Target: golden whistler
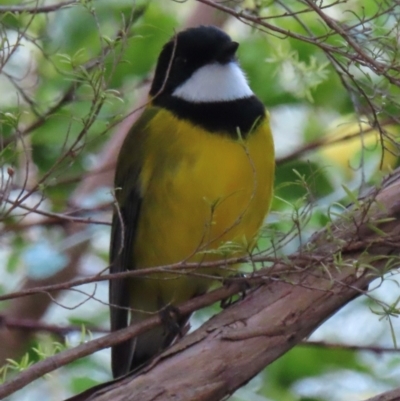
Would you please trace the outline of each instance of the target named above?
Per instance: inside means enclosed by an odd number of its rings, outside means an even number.
[[[250,88],[236,58],[237,43],[221,30],[211,26],[202,26],[180,32],[165,44],[159,56],[154,78],[149,95],[149,104],[128,134],[118,157],[115,179],[116,206],[112,224],[110,262],[112,273],[166,265],[182,261],[199,262],[199,268],[193,272],[220,276],[225,274],[223,268],[201,269],[201,262],[217,260],[227,256],[244,256],[254,247],[257,234],[269,209],[273,192],[274,166],[274,148],[267,113],[263,105]],[[154,314],[206,292],[212,284],[212,279],[180,273],[158,273],[146,277],[112,280],[110,285],[111,330],[117,330],[139,322]],[[118,377],[146,362],[172,342],[179,331],[163,325],[112,348],[112,368],[114,377]],[[177,327],[184,325],[190,316],[178,316]],[[225,243],[224,254],[218,251]]]

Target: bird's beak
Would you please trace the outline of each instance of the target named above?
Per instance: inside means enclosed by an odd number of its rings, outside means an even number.
[[[234,60],[235,58],[235,54],[239,46],[239,43],[233,41],[228,43],[218,52],[218,53],[216,57],[216,61],[222,64],[226,64]]]

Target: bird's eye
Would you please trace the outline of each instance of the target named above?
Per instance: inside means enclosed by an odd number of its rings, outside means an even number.
[[[178,57],[175,57],[174,63],[178,65],[185,65],[187,62],[187,58],[180,56],[176,56]]]

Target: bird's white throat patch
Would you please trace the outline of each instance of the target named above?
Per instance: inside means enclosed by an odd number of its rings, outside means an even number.
[[[187,101],[194,102],[209,102],[230,101],[250,97],[253,93],[248,84],[244,73],[236,62],[231,62],[223,65],[218,63],[208,64],[195,71],[189,79],[175,89],[172,95]]]

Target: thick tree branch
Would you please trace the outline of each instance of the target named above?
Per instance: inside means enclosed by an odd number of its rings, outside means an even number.
[[[97,392],[89,399],[94,401],[163,400],[198,400],[217,401],[232,393],[247,382],[263,368],[282,355],[306,337],[331,315],[352,299],[365,292],[370,282],[397,264],[390,263],[399,255],[400,213],[400,169],[385,181],[382,188],[371,190],[367,196],[357,202],[342,218],[314,236],[301,252],[321,256],[324,261],[271,281],[252,291],[244,300],[233,305],[212,319],[192,334],[187,336],[165,352],[149,367],[133,377],[129,377]]]
[[[377,396],[370,398],[364,401],[400,401],[400,388],[397,388],[397,389],[380,394]]]
[[[307,268],[295,268],[290,272],[278,275],[273,267],[264,269],[257,273],[258,288],[252,290],[243,301],[233,305],[169,349],[138,375],[119,381],[95,393],[93,400],[170,400],[219,400],[244,384],[262,369],[297,344],[332,314],[350,300],[364,292],[370,282],[394,265],[390,263],[399,252],[400,217],[400,168],[383,182],[382,187],[372,189],[367,196],[357,201],[343,217],[315,235],[301,250],[299,258],[311,261]],[[0,397],[8,395],[45,374],[65,364],[149,329],[160,322],[157,315],[137,327],[133,326],[58,354],[34,365],[0,387]],[[227,287],[195,299],[181,307],[181,313],[185,314],[220,298],[211,298],[220,292],[227,296],[233,288]],[[233,293],[241,287],[236,284]]]
[[[386,179],[381,187],[372,189],[368,195],[356,202],[343,217],[315,235],[302,249],[298,257],[301,261],[310,260],[309,266],[300,268],[294,261],[293,269],[283,274],[275,266],[258,271],[254,282],[260,286],[252,289],[244,300],[233,305],[169,349],[138,375],[114,382],[93,395],[93,400],[173,400],[219,400],[245,383],[267,365],[298,343],[332,314],[350,300],[365,292],[369,283],[396,265],[400,244],[398,239],[400,234],[400,168],[395,173]],[[160,323],[157,315],[135,327],[130,327],[58,354],[34,365],[0,387],[0,397],[10,394],[35,379],[65,364],[142,332]],[[185,314],[238,291],[241,287],[237,283],[231,287],[225,287],[195,299],[179,308]],[[86,400],[81,397],[74,400]]]

